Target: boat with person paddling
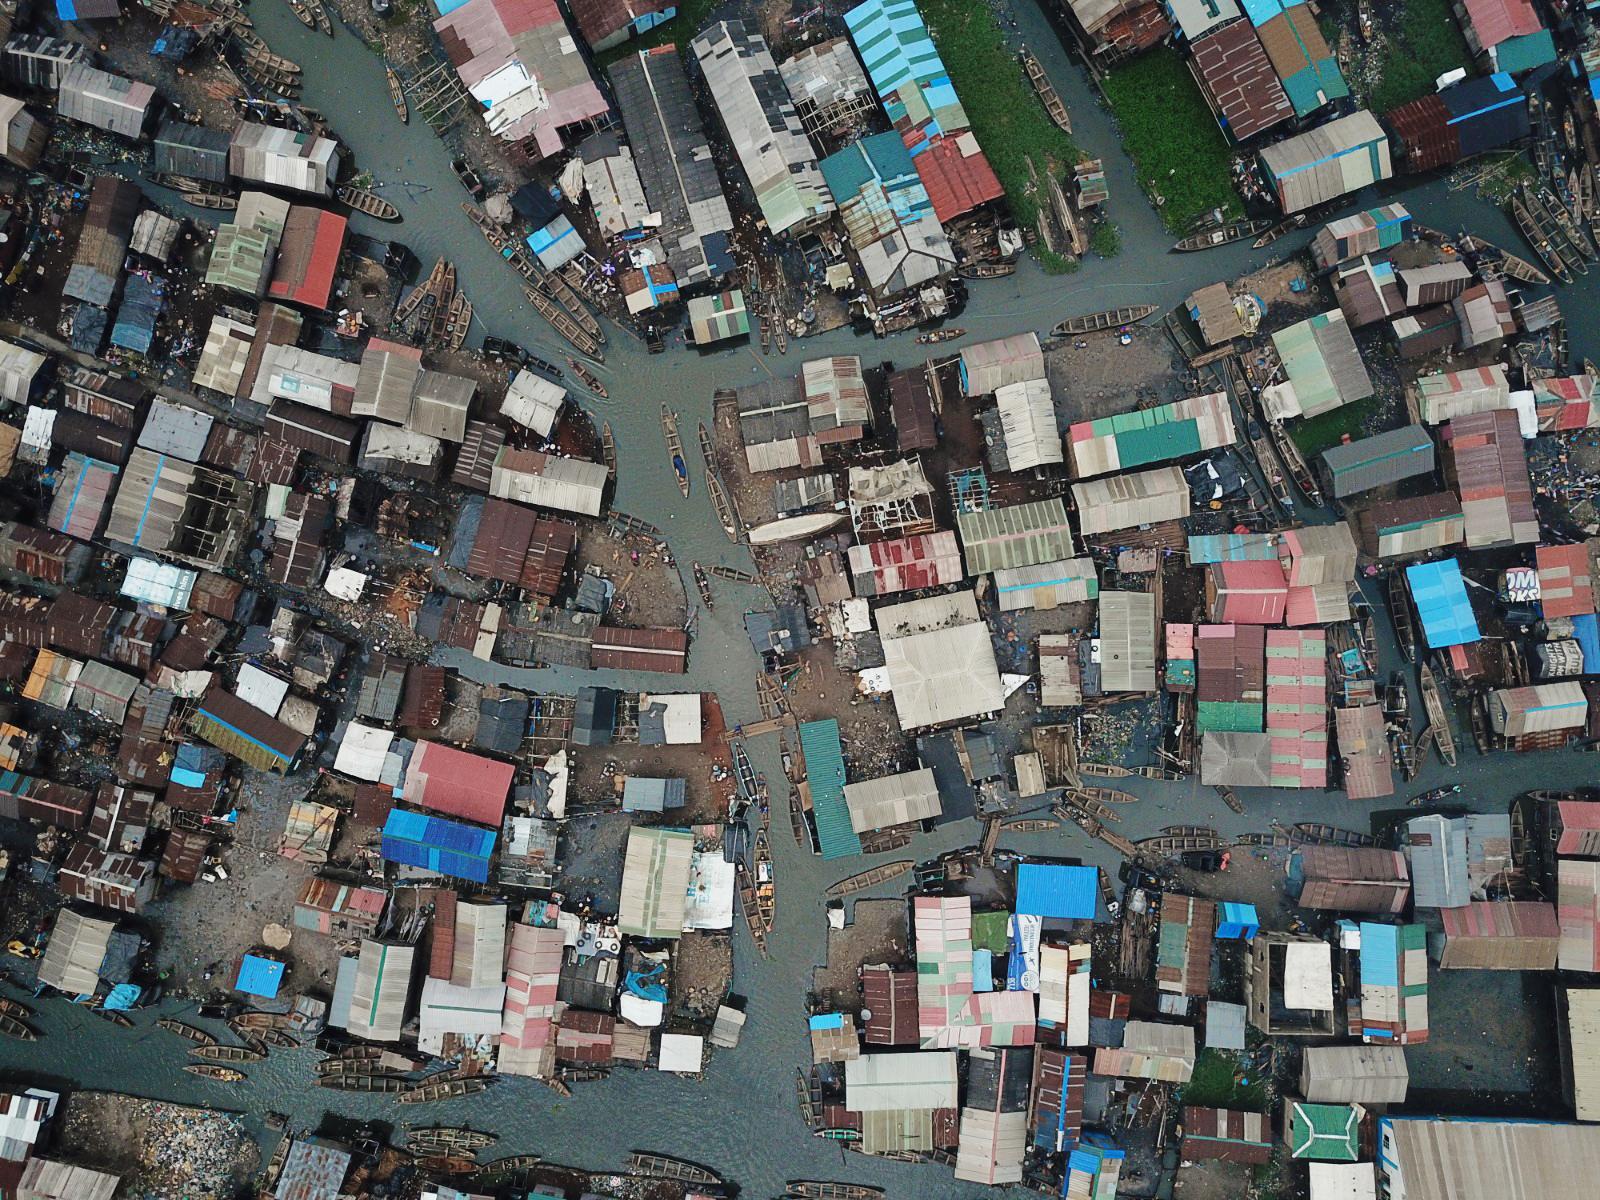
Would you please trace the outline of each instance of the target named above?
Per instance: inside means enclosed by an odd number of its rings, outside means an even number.
[[[244,1072],[228,1067],[205,1063],[189,1063],[182,1068],[185,1072],[216,1081],[234,1083],[244,1081],[247,1077]]]
[[[609,399],[608,391],[596,374],[581,362],[571,356],[567,356],[566,361],[573,374],[593,393],[603,399]]]
[[[966,336],[967,330],[959,327],[948,327],[918,334],[914,339],[916,344],[927,345],[939,344]]]
[[[662,428],[668,451],[671,465],[681,494],[686,498],[690,495],[690,479],[677,426],[676,417],[666,404],[662,403],[660,408]]]
[[[385,67],[386,77],[391,99],[397,115],[402,124],[409,124],[409,105],[399,76],[393,66],[386,63]]]

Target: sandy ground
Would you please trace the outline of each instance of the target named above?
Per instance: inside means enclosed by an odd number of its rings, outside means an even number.
[[[1064,425],[1128,411],[1131,399],[1166,403],[1184,397],[1182,361],[1161,326],[1152,317],[1149,324],[1135,327],[1131,344],[1123,346],[1115,335],[1101,334],[1053,341],[1046,353],[1046,369],[1060,422]]]
[[[828,929],[826,964],[813,969],[812,992],[825,1004],[854,1011],[860,1009],[859,968],[866,963],[904,964],[911,961],[907,905],[903,899],[863,899],[847,903],[847,924],[843,930]]]
[[[682,628],[687,616],[684,582],[677,566],[668,562],[662,550],[638,551],[639,542],[610,537],[602,522],[584,522],[573,569],[580,576],[591,567],[614,583],[619,604],[604,618],[607,624]],[[631,555],[639,551],[639,561],[635,564]]]

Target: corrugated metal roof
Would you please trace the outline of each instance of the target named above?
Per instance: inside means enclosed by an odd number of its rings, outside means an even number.
[[[1342,498],[1418,475],[1431,473],[1435,467],[1435,447],[1431,437],[1422,425],[1409,425],[1370,437],[1330,447],[1322,456],[1333,482],[1333,495]]]
[[[1407,1118],[1386,1116],[1380,1119],[1385,1161],[1393,1163],[1392,1171],[1403,1174],[1406,1200],[1536,1200],[1585,1194],[1600,1174],[1600,1137],[1595,1127],[1533,1120],[1498,1120],[1490,1118]]]
[[[1075,551],[1070,524],[1063,499],[1051,498],[1007,507],[956,513],[968,577],[976,576],[1001,568],[1016,568],[1072,558]]]
[[[940,815],[942,808],[932,769],[924,768],[846,784],[843,791],[852,829],[858,834],[878,829],[934,818]]]
[[[1576,1118],[1581,1121],[1594,1121],[1600,1118],[1600,988],[1569,988],[1565,989],[1569,1051],[1569,1056],[1573,1066]]]
[[[1096,868],[1047,863],[1023,862],[1018,865],[1016,879],[1016,910],[1019,914],[1034,915],[1045,917],[1093,920],[1098,906],[1098,876]]]
[[[874,612],[901,729],[910,729],[959,721],[997,711],[1004,706],[1004,695],[987,625],[978,618],[973,592],[967,591],[880,607]]]
[[[1107,692],[1150,692],[1155,690],[1155,621],[1154,598],[1151,594],[1104,590],[1100,596],[1100,657],[1102,689]]]
[[[1537,543],[1539,535],[1523,443],[1516,413],[1505,409],[1464,415],[1451,421],[1445,432],[1450,477],[1461,496],[1466,523],[1466,544],[1471,549],[1513,544]]]
[[[1192,61],[1194,70],[1219,111],[1219,122],[1235,139],[1242,142],[1293,117],[1295,112],[1254,29],[1244,21],[1217,28],[1192,43]]]
[[[1294,214],[1392,176],[1388,138],[1374,116],[1363,109],[1262,149],[1258,158],[1285,214]]]
[[[1337,309],[1313,316],[1271,335],[1287,376],[1287,383],[1262,394],[1272,417],[1315,416],[1372,395],[1375,391],[1343,313]]]
[[[1538,546],[1535,552],[1540,584],[1541,610],[1546,618],[1570,617],[1595,613],[1595,601],[1591,584],[1589,550],[1586,544],[1578,543],[1562,546]]]
[[[860,853],[861,849],[845,794],[845,769],[838,721],[831,719],[805,723],[800,726],[799,733],[806,769],[806,776],[823,859],[832,859]]]
[[[969,396],[995,393],[1001,386],[1043,378],[1045,374],[1043,354],[1037,334],[1031,331],[964,347],[960,355],[960,374],[964,393]]]
[[[1430,648],[1437,649],[1479,641],[1480,633],[1462,578],[1459,564],[1453,558],[1416,564],[1406,568],[1407,583],[1422,622],[1425,641]]]
[[[629,830],[624,862],[618,926],[620,932],[646,938],[678,939],[682,934],[694,844],[693,836],[687,831],[636,827]]]
[[[1083,478],[1179,458],[1235,443],[1236,436],[1226,393],[1212,393],[1150,408],[1073,424],[1067,434],[1075,476]]]
[[[912,1109],[955,1108],[958,1095],[958,1056],[951,1050],[921,1050],[912,1052],[865,1054],[845,1064],[845,1103],[848,1111],[866,1113]]]

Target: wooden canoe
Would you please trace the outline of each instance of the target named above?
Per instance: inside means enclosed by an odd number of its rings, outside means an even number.
[[[1562,283],[1570,283],[1572,278],[1568,263],[1561,250],[1558,233],[1519,196],[1513,195],[1509,201],[1513,219],[1526,240],[1550,272]]]
[[[660,407],[660,419],[664,437],[669,454],[670,464],[674,473],[679,490],[686,499],[690,493],[690,479],[675,415],[666,404],[662,403]]]
[[[1213,831],[1183,834],[1167,834],[1140,840],[1134,844],[1142,852],[1171,855],[1194,850],[1210,850],[1223,848],[1229,843]]]
[[[958,269],[958,274],[964,278],[979,280],[1009,276],[1017,270],[1016,262],[1007,258],[964,263]],[[782,327],[777,326],[780,339],[780,353],[784,351]]]
[[[424,1083],[397,1094],[398,1102],[406,1104],[428,1103],[458,1098],[483,1092],[489,1087],[489,1080],[479,1077],[455,1079],[437,1083]]]
[[[714,598],[705,570],[699,562],[693,562],[692,567],[692,573],[698,594],[702,603],[708,611],[714,611]]]
[[[1117,778],[1130,777],[1133,773],[1130,769],[1117,765],[1084,760],[1080,760],[1078,764],[1078,770],[1081,776],[1105,778]]]
[[[1259,249],[1264,248],[1296,229],[1304,227],[1308,219],[1308,213],[1299,213],[1278,222],[1261,234],[1253,243],[1253,248]]]
[[[1413,663],[1417,662],[1418,650],[1416,629],[1403,571],[1397,568],[1388,575],[1388,598],[1391,617],[1398,645],[1406,660]]]
[[[347,186],[337,188],[337,199],[354,210],[384,221],[399,221],[400,213],[396,206],[368,190]]]
[[[319,30],[331,37],[333,36],[333,26],[323,0],[303,0],[310,12],[313,19],[312,28]]]
[[[1065,337],[1113,330],[1143,321],[1157,310],[1157,306],[1151,303],[1117,308],[1065,319],[1053,327],[1051,334],[1055,337]]]
[[[627,1161],[627,1170],[630,1174],[654,1176],[699,1185],[716,1187],[722,1184],[722,1178],[708,1168],[688,1160],[651,1152],[635,1151],[629,1154]]]
[[[592,357],[598,356],[601,348],[599,340],[590,336],[578,323],[567,310],[544,293],[533,287],[524,287],[524,294],[531,304],[552,326],[559,335],[581,352]]]
[[[710,575],[726,581],[748,585],[754,585],[758,583],[758,578],[754,574],[735,568],[719,564],[715,564],[707,568]]]
[[[614,479],[617,472],[617,458],[615,438],[609,421],[604,421],[601,427],[602,454],[607,467],[608,475]]]
[[[238,201],[236,197],[197,192],[183,194],[180,198],[186,203],[197,208],[222,211],[233,211],[237,209]]]
[[[202,1046],[213,1046],[217,1044],[215,1037],[203,1030],[172,1018],[160,1018],[157,1023],[159,1027]]]
[[[318,1085],[323,1088],[356,1092],[396,1094],[401,1096],[414,1086],[397,1076],[368,1073],[364,1074],[340,1074],[318,1076]]]
[[[1001,823],[1002,830],[1016,832],[1042,832],[1059,828],[1061,823],[1055,820],[1040,818],[1014,818]]]
[[[1179,781],[1186,777],[1184,773],[1173,768],[1156,765],[1141,765],[1132,769],[1132,774],[1148,779],[1164,781]]]
[[[35,1015],[28,1007],[18,1002],[4,998],[0,998],[0,1015],[7,1016],[20,1020],[25,1020]]]
[[[1273,226],[1273,221],[1262,219],[1237,221],[1203,230],[1182,239],[1173,246],[1174,252],[1191,252],[1203,250],[1258,236]]]
[[[1100,804],[1130,804],[1139,802],[1138,797],[1129,793],[1105,787],[1069,788],[1068,797],[1080,797]]]
[[[436,1127],[417,1127],[406,1132],[407,1143],[432,1142],[449,1146],[462,1151],[475,1151],[494,1144],[498,1139],[498,1135],[461,1127]]]
[[[391,99],[397,115],[402,124],[408,124],[409,118],[409,107],[401,81],[393,66],[386,64],[385,69]]]
[[[39,1035],[36,1031],[17,1018],[8,1014],[0,1014],[0,1034],[20,1040],[27,1041],[36,1041]]]
[[[265,1053],[245,1046],[223,1045],[203,1045],[192,1048],[188,1054],[197,1060],[218,1063],[257,1062],[267,1057]]]
[[[738,522],[731,501],[719,476],[714,470],[708,469],[706,476],[707,491],[720,524],[729,540],[737,544],[739,540]]]
[[[1420,669],[1421,692],[1429,722],[1425,735],[1433,738],[1443,761],[1452,768],[1457,765],[1456,743],[1450,727],[1447,710],[1437,679],[1428,664],[1423,663]]]
[[[1289,831],[1290,840],[1296,844],[1333,845],[1357,848],[1374,846],[1376,840],[1371,836],[1324,823],[1308,822],[1298,822]]]
[[[192,1063],[184,1066],[183,1070],[188,1073],[220,1082],[243,1082],[247,1077],[244,1072],[228,1067],[205,1063]]]
[[[1052,810],[1059,819],[1068,820],[1077,820],[1076,814],[1084,814],[1100,822],[1121,823],[1122,816],[1111,807],[1070,791],[1054,806]]]
[[[438,1174],[457,1176],[475,1175],[479,1168],[472,1157],[461,1155],[427,1155],[419,1158],[417,1164],[423,1171]]]
[[[1025,45],[1019,52],[1019,57],[1030,84],[1052,122],[1064,132],[1071,135],[1072,128],[1069,114],[1044,69],[1030,50]],[[830,1197],[823,1200],[839,1200]]]
[[[789,1195],[804,1200],[877,1200],[885,1195],[884,1189],[866,1185],[827,1181],[803,1180],[788,1180],[785,1187]]]
[[[1222,799],[1229,809],[1238,814],[1245,814],[1245,808],[1232,788],[1224,785],[1213,785],[1214,789]]]
[[[609,398],[608,391],[598,377],[582,363],[568,355],[567,362],[574,375],[594,393],[602,398]]]
[[[850,895],[903,875],[911,869],[914,864],[912,860],[897,860],[892,862],[881,864],[868,870],[846,878],[826,888],[825,894],[830,897],[841,897]]]
[[[288,0],[288,4],[295,16],[309,29],[316,31],[318,27],[317,21],[307,0]]]
[[[758,951],[765,957],[766,951],[766,926],[762,918],[754,881],[742,862],[737,868],[736,875],[741,911],[747,922],[747,926]]]
[[[540,1155],[524,1154],[497,1159],[481,1165],[479,1169],[479,1177],[507,1174],[528,1170],[537,1166],[543,1161]]]

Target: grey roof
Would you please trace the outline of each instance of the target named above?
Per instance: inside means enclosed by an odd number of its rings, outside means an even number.
[[[1435,468],[1435,445],[1426,428],[1420,425],[1409,425],[1367,438],[1337,445],[1324,452],[1323,459],[1332,478],[1334,497],[1341,498],[1418,475],[1431,473]]]
[[[151,85],[108,73],[80,62],[69,67],[62,73],[57,107],[62,116],[135,139],[140,137],[155,91]]]
[[[775,611],[746,612],[744,616],[745,629],[751,643],[759,655],[773,650],[789,654],[811,645],[808,617],[804,605],[791,603],[778,606]]]
[[[136,442],[139,446],[163,455],[169,455],[193,463],[199,461],[214,423],[213,416],[194,409],[180,406],[158,396],[153,400],[146,420]]]
[[[615,729],[617,694],[613,689],[596,686],[586,686],[578,689],[571,740],[578,745],[605,745],[610,743]]]
[[[1407,821],[1406,850],[1410,863],[1414,905],[1420,907],[1458,908],[1470,903],[1467,843],[1468,827],[1465,819],[1429,814]]]
[[[678,279],[689,282],[719,278],[734,266],[727,237],[733,220],[679,55],[646,52],[611,65],[608,72],[646,197],[662,219],[657,232],[667,249],[669,263]]]
[[[791,377],[769,379],[738,388],[736,393],[741,439],[744,445],[749,446],[808,437],[811,431],[809,410],[798,379]]]
[[[486,696],[480,700],[478,725],[474,737],[474,744],[477,748],[507,755],[515,754],[521,747],[531,708],[530,698],[520,694],[496,697]]]
[[[772,233],[778,235],[795,226],[832,213],[835,207],[817,162],[765,39],[739,21],[723,21],[705,28],[691,43],[733,147],[756,195],[757,203]]]
[[[659,813],[671,809],[682,808],[686,802],[686,781],[681,778],[650,778],[630,776],[625,779],[622,801],[623,812],[648,812]]]
[[[1074,553],[1072,534],[1063,500],[1058,497],[1005,507],[957,514],[957,525],[961,538],[967,575],[974,576],[1003,568],[1012,568],[1070,559]]]
[[[451,442],[464,441],[471,403],[476,391],[476,381],[471,378],[425,368],[416,379],[408,428],[416,432]]]
[[[137,184],[114,176],[100,176],[93,184],[88,208],[62,296],[104,308],[109,307],[121,279],[133,222],[142,201],[142,194]]]
[[[1206,1005],[1204,1043],[1207,1048],[1230,1050],[1245,1050],[1245,1005],[1209,1000]]]
[[[773,494],[775,510],[780,515],[797,511],[821,504],[832,504],[837,498],[837,484],[834,475],[824,474],[806,475],[778,481],[773,484]]]
[[[356,716],[386,724],[394,720],[402,696],[407,664],[402,660],[375,651],[361,677],[356,704]]]
[[[170,120],[163,120],[154,139],[152,154],[152,170],[158,173],[179,175],[208,182],[225,182],[228,176],[228,161],[229,135],[219,130]]]

